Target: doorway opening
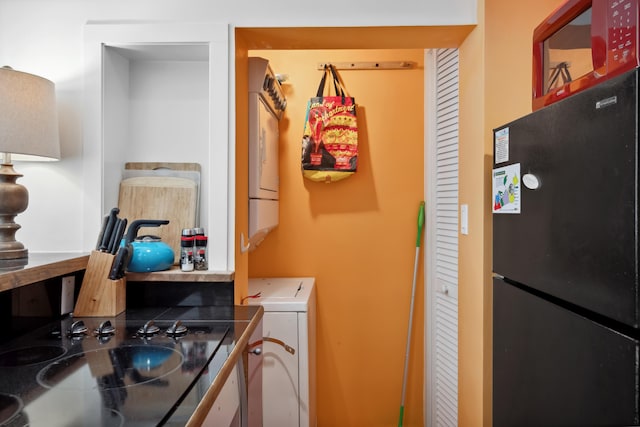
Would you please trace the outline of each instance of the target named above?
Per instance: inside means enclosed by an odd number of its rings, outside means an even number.
[[[366,408],[380,419],[397,409],[400,397],[401,368],[390,373],[388,377],[376,372],[377,382],[388,386],[380,405],[370,400],[371,390],[353,388],[349,383],[355,381],[366,382],[368,361],[350,362],[362,356],[357,350],[351,351],[348,341],[356,341],[369,333],[367,325],[379,324],[381,312],[359,308],[355,311],[362,315],[355,319],[352,309],[341,310],[341,305],[352,296],[355,303],[366,306],[371,298],[355,297],[354,284],[364,292],[363,278],[375,265],[358,262],[340,277],[328,273],[330,262],[328,258],[317,277],[319,298],[318,329],[319,337],[326,336],[324,343],[319,342],[318,367],[318,404],[319,416],[327,417],[318,424],[350,423],[343,417],[357,408]],[[278,54],[289,51],[298,58],[307,51],[324,52],[335,50],[334,57],[319,56],[318,62],[331,60],[347,51],[384,51],[417,54],[424,65],[424,52],[429,49],[458,47],[473,27],[459,27],[369,27],[347,28],[237,28],[235,44],[236,94],[246,93],[246,82],[240,76],[246,76],[248,57],[255,53]],[[346,186],[307,187],[310,197],[286,202],[286,191],[280,199],[285,210],[292,210],[285,203],[296,203],[305,213],[314,212],[309,222],[330,222],[336,215],[349,225],[346,240],[367,241],[369,232],[349,222],[352,212],[364,217],[388,209],[379,186],[367,194],[349,194]],[[305,270],[306,262],[296,239],[304,239],[306,234],[300,231],[287,231],[288,223],[281,218],[279,228],[253,254],[240,256],[236,250],[236,280],[241,282],[251,276],[264,277],[274,272],[289,276],[316,275],[314,271]],[[236,234],[240,235],[247,222],[247,177],[247,140],[246,97],[236,95],[236,190]],[[423,400],[423,386],[431,377],[419,379],[410,385],[407,416],[416,421],[429,420],[431,415],[416,412],[431,406]],[[392,325],[386,333],[397,335],[399,344],[405,343],[406,311],[396,307],[384,313],[385,323]],[[422,375],[427,349],[418,343],[424,335],[422,326],[416,323],[415,348],[411,368]],[[378,345],[382,348],[374,358],[375,366],[397,358],[400,363],[404,354]],[[422,82],[413,95],[423,112],[433,103],[427,99],[422,68]],[[320,192],[329,195],[343,204],[327,208],[321,206],[316,197]],[[378,267],[393,271],[403,268],[400,259]],[[283,124],[290,127],[302,134],[302,119]],[[370,179],[374,181],[381,168],[370,157],[372,169]],[[369,282],[366,286],[367,295],[384,290],[384,284],[374,288]],[[284,149],[290,151],[299,150],[299,144],[292,138]],[[375,233],[392,234],[393,225],[386,224]],[[418,141],[410,141],[425,147],[426,128]],[[425,306],[421,304],[421,316],[416,317],[417,322],[426,319]],[[303,94],[297,93],[298,97],[311,97],[316,87]],[[424,163],[421,171],[426,177],[428,164]],[[360,327],[360,334],[350,333],[352,328]],[[402,79],[403,71],[397,71],[395,79]],[[322,383],[329,378],[335,382],[330,385]],[[431,327],[430,321],[424,320],[424,328]],[[353,373],[353,366],[366,372]],[[311,66],[308,73],[320,73]],[[422,126],[424,114],[416,121]],[[408,144],[406,140],[388,143]],[[393,283],[398,287],[409,287],[401,283]],[[384,307],[384,302],[370,306]],[[276,73],[289,71],[274,69]],[[388,302],[395,299],[385,296]],[[293,85],[290,90],[299,90]]]

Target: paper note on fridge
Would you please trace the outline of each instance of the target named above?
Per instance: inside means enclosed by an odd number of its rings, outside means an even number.
[[[494,142],[494,158],[495,164],[501,163],[505,162],[509,160],[509,127],[495,131]]]
[[[494,169],[492,172],[492,197],[493,213],[498,214],[504,213],[507,214],[519,214],[521,211],[521,191],[520,164],[518,163]]]

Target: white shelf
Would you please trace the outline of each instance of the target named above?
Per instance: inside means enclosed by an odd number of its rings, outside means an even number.
[[[85,74],[86,96],[84,147],[86,199],[84,203],[83,245],[89,250],[94,245],[102,217],[113,207],[117,206],[119,187],[125,162],[193,162],[201,165],[199,226],[204,227],[209,237],[209,269],[215,271],[228,271],[234,268],[233,242],[228,231],[234,227],[233,220],[234,169],[234,146],[229,130],[229,113],[231,109],[228,25],[210,23],[101,22],[87,24],[85,31]]]

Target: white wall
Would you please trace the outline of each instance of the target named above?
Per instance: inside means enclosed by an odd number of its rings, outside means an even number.
[[[62,161],[54,164],[16,164],[16,169],[25,175],[19,182],[30,190],[30,202],[28,210],[15,219],[23,227],[15,237],[33,252],[89,250],[82,243],[83,176],[82,141],[84,46],[83,36],[84,24],[90,20],[206,21],[229,24],[233,27],[366,26],[398,26],[467,25],[476,23],[476,0],[398,0],[372,3],[368,0],[352,0],[348,2],[333,0],[317,3],[295,0],[281,0],[277,5],[257,0],[237,0],[225,2],[208,0],[0,0],[0,66],[9,65],[15,69],[46,77],[55,82],[59,111]]]

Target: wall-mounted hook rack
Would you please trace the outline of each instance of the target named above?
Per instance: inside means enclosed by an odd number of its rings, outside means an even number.
[[[346,69],[357,70],[396,69],[411,69],[416,67],[416,63],[411,61],[383,61],[379,62],[371,61],[366,62],[324,62],[317,65],[317,70],[323,70],[326,66],[331,64],[337,69],[348,70]]]

